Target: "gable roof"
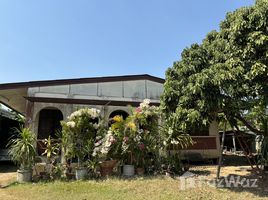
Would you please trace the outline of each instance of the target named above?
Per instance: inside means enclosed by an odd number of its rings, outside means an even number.
[[[79,84],[88,83],[109,82],[125,81],[142,80],[148,80],[160,83],[164,83],[165,81],[164,79],[146,74],[141,74],[143,75],[133,75],[115,76],[95,77],[87,78],[67,79],[50,80],[38,81],[21,82],[13,83],[8,83],[0,84],[0,90],[12,89],[19,88],[25,88],[33,87],[50,86],[60,85],[71,84]]]

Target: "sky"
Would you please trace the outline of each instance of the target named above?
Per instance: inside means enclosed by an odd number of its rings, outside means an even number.
[[[219,24],[225,17],[226,13],[241,7],[254,4],[254,0],[121,0],[4,0],[0,0],[0,83],[40,80],[46,80],[70,78],[140,74],[148,74],[164,78],[166,69],[172,66],[174,61],[179,60],[182,50],[194,43],[200,43],[209,31],[219,29]]]

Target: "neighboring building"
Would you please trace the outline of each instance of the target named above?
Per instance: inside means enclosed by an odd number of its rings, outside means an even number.
[[[118,114],[125,116],[130,115],[130,109],[127,105],[136,106],[146,98],[151,100],[151,104],[155,105],[159,105],[160,101],[160,97],[163,91],[163,87],[164,79],[147,75],[133,75],[131,76],[120,76],[92,78],[72,79],[16,83],[0,84],[0,101],[8,106],[21,113],[26,116],[26,122],[33,130],[37,135],[40,140],[46,138],[50,135],[55,136],[57,129],[60,129],[60,121],[67,118],[72,112],[82,107],[93,107],[101,110],[101,115],[108,123],[108,119]],[[197,143],[186,152],[202,152],[202,155],[208,158],[217,158],[219,155],[219,143],[217,123],[212,123],[207,135],[193,137]]]

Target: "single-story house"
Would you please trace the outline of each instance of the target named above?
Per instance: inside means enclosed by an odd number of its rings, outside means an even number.
[[[144,74],[146,75],[112,76],[106,77],[85,78],[56,80],[38,81],[0,84],[0,102],[21,113],[26,117],[26,122],[32,129],[36,133],[39,140],[46,138],[50,135],[55,136],[56,131],[60,128],[60,121],[67,118],[72,112],[82,107],[93,107],[101,110],[101,115],[108,123],[108,119],[119,114],[126,117],[130,112],[128,105],[136,106],[145,99],[150,99],[153,105],[160,105],[160,97],[163,91],[163,85],[165,81],[164,79]],[[219,140],[217,123],[213,122],[206,133],[200,135],[194,134],[193,138],[196,143],[191,147],[182,151],[188,154],[194,152],[199,152],[204,157],[214,159],[219,157]]]

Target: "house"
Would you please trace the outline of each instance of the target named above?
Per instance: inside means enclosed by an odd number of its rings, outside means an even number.
[[[145,99],[150,99],[152,104],[156,106],[160,104],[160,97],[163,91],[163,85],[165,80],[164,79],[144,74],[146,75],[115,76],[91,78],[71,79],[27,82],[0,84],[0,102],[23,114],[26,118],[26,122],[37,135],[39,142],[50,135],[56,137],[57,130],[60,129],[60,121],[67,118],[72,112],[82,107],[93,107],[99,109],[104,120],[108,123],[109,118],[119,114],[126,118],[130,113],[130,107],[127,105],[136,106]],[[184,153],[201,152],[203,156],[213,159],[219,157],[219,141],[217,123],[213,122],[206,134],[202,135],[193,136],[193,140],[197,142]],[[42,151],[39,147],[39,153]]]

